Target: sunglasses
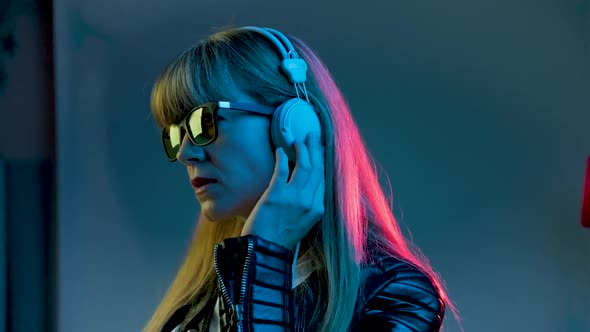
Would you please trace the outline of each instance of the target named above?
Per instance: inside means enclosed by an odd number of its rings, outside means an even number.
[[[271,116],[275,110],[275,107],[252,103],[218,101],[200,105],[192,109],[182,121],[178,124],[174,124],[162,129],[161,136],[165,151],[168,159],[172,162],[177,160],[177,154],[185,134],[188,134],[189,141],[198,146],[205,146],[214,142],[218,135],[217,123],[219,109],[231,109],[261,115]]]

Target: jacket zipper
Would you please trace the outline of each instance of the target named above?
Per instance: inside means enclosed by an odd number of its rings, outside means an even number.
[[[251,236],[248,240],[248,248],[244,267],[240,287],[240,293],[238,298],[238,302],[234,305],[230,298],[226,287],[222,279],[219,271],[218,262],[218,250],[221,245],[219,244],[216,245],[214,251],[214,257],[216,273],[221,286],[222,294],[224,298],[229,305],[230,310],[232,315],[235,315],[237,322],[237,328],[239,332],[241,332],[244,330],[243,321],[243,306],[245,298],[246,289],[247,285],[246,285],[248,273],[252,259],[254,246],[254,241]]]
[[[213,293],[213,297],[214,301],[213,304],[213,308],[214,309],[210,310],[210,314],[205,316],[205,318],[203,326],[204,331],[208,331],[209,330],[209,326],[211,322],[212,316],[214,315],[215,307],[217,300],[218,292],[217,288],[215,288]]]

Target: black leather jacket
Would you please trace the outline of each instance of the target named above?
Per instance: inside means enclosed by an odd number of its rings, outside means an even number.
[[[215,247],[215,266],[218,279],[216,294],[203,310],[186,325],[182,331],[208,331],[217,295],[222,296],[219,308],[221,331],[261,332],[266,331],[314,331],[314,328],[305,328],[309,323],[315,304],[302,305],[298,298],[298,311],[295,306],[295,292],[292,288],[292,265],[294,257],[293,251],[254,235],[248,235],[239,237],[226,239]],[[394,257],[382,255],[376,258],[377,264],[362,268],[362,285],[366,299],[363,303],[357,302],[357,313],[353,318],[349,331],[399,331],[432,332],[439,331],[444,315],[445,306],[428,277],[412,266]],[[163,328],[161,332],[170,332],[185,319],[189,310],[188,304],[176,311]],[[315,271],[310,277],[311,288],[319,288]]]

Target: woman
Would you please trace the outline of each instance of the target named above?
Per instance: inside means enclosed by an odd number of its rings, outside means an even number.
[[[202,209],[192,243],[182,267],[144,331],[364,331],[371,328],[377,331],[439,331],[446,307],[456,313],[439,277],[416,248],[404,238],[379,184],[374,163],[366,149],[345,100],[326,67],[312,50],[297,38],[285,36],[273,29],[252,27],[232,28],[218,32],[179,55],[162,73],[152,90],[152,111],[160,127],[167,157],[185,164]]]

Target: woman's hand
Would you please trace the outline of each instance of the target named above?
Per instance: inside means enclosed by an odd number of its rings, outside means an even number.
[[[324,210],[325,176],[324,150],[319,135],[307,135],[304,142],[295,142],[294,147],[296,155],[296,161],[292,176],[289,180],[289,166],[288,159],[282,148],[276,149],[276,162],[274,172],[268,187],[256,204],[245,223],[241,235],[254,234],[294,251],[297,244],[323,216]]]

